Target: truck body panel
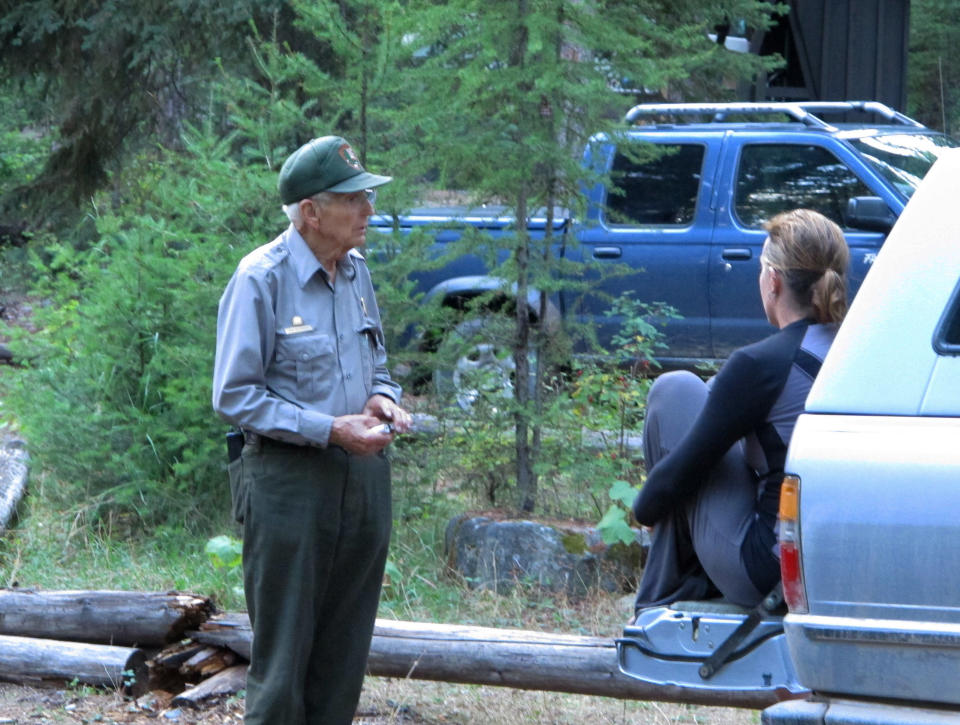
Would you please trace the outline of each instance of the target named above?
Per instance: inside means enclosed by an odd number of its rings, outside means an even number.
[[[960,247],[953,209],[960,172],[960,152],[954,150],[941,157],[906,207],[875,262],[826,359],[791,439],[785,470],[800,481],[798,527],[806,605],[784,617],[785,632],[798,677],[820,700],[800,718],[798,709],[777,706],[764,712],[764,723],[893,723],[960,722],[960,565],[960,444]]]

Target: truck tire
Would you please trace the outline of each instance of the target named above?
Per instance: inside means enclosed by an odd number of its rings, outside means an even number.
[[[470,410],[481,400],[495,409],[514,397],[516,379],[512,347],[509,343],[513,323],[508,317],[488,317],[463,321],[456,326],[442,342],[437,353],[438,362],[433,372],[434,390],[441,399],[448,400],[465,410]],[[535,382],[536,352],[531,349],[529,389],[532,393]]]

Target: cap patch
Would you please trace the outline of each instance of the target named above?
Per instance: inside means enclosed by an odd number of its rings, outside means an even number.
[[[357,171],[363,171],[363,168],[358,157],[357,156],[350,145],[345,143],[339,147],[339,154],[346,164]]]

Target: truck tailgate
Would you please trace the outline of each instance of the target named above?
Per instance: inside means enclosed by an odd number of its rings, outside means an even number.
[[[801,683],[820,691],[960,704],[955,674],[960,670],[960,568],[960,529],[957,525],[960,495],[956,473],[960,468],[960,418],[823,415],[807,414],[799,418],[786,468],[800,477],[800,536],[809,613],[791,613],[784,619],[788,641]]]

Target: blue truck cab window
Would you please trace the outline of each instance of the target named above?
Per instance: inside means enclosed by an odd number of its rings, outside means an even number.
[[[617,154],[613,161],[611,176],[614,187],[607,199],[607,222],[612,225],[687,225],[693,222],[699,188],[705,148],[701,145],[685,145],[633,143]]]
[[[743,147],[736,180],[735,197],[735,213],[745,227],[756,228],[781,211],[794,208],[806,208],[816,210],[843,227],[847,203],[851,197],[866,196],[872,193],[847,166],[829,151],[821,146],[793,144],[750,144]]]

